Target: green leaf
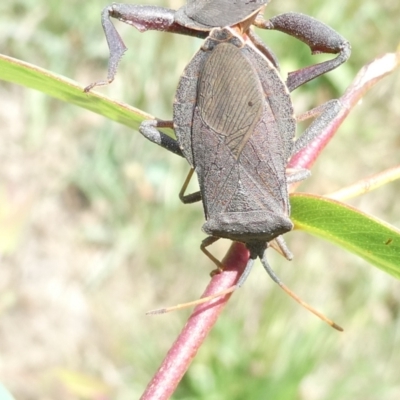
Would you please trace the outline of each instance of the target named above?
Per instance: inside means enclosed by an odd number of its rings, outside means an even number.
[[[360,256],[377,267],[400,279],[400,231],[394,227],[376,218],[370,216],[354,208],[337,201],[319,196],[304,194],[292,194],[291,199],[292,212],[291,218],[295,225],[295,229],[301,229],[334,243]]]
[[[30,88],[40,91],[48,95],[58,99],[78,106],[89,110],[115,121],[137,130],[141,122],[145,119],[153,119],[154,117],[126,104],[111,99],[103,95],[94,92],[86,93],[83,92],[84,87],[71,80],[57,75],[51,72],[25,62],[0,54],[0,79]]]

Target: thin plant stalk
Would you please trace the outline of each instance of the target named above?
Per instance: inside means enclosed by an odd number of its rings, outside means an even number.
[[[143,394],[140,400],[166,400],[171,396],[189,367],[191,362],[231,296],[229,294],[196,307],[185,326]],[[372,86],[397,68],[400,63],[400,52],[386,54],[363,67],[359,72],[340,100],[344,107],[337,116],[310,145],[295,155],[291,160],[288,167],[293,168],[310,168],[321,152],[336,133],[338,129],[349,113]],[[223,261],[224,271],[213,276],[203,295],[208,296],[224,291],[236,283],[243,272],[249,258],[249,253],[246,247],[242,244],[234,242]]]

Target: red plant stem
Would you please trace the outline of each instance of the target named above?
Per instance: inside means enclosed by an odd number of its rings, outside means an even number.
[[[168,399],[173,393],[197,352],[203,342],[216,321],[219,315],[226,304],[231,294],[229,294],[196,307],[182,331],[168,353],[162,364],[142,395],[141,400],[161,400]],[[234,242],[230,248],[223,261],[224,269],[223,273],[215,275],[211,280],[202,297],[217,293],[236,284],[244,269],[249,258],[249,252],[243,244]]]
[[[321,152],[333,137],[342,123],[345,119],[351,110],[360,101],[363,96],[372,86],[399,66],[400,60],[400,52],[396,53],[388,53],[366,65],[361,69],[342,97],[339,99],[342,105],[342,109],[331,123],[327,125],[317,138],[305,148],[293,156],[289,163],[288,167],[293,168],[304,168],[309,169],[314,163]]]
[[[230,297],[229,294],[196,307],[181,333],[171,348],[162,364],[143,394],[140,400],[165,400],[170,398],[207,335],[212,328]],[[320,153],[334,135],[341,124],[351,110],[358,102],[368,89],[400,65],[400,53],[387,54],[363,67],[345,93],[340,99],[344,107],[333,122],[306,148],[293,157],[289,166],[293,168],[310,168]],[[223,262],[225,268],[223,272],[213,277],[203,296],[207,296],[221,292],[235,284],[243,272],[249,257],[249,252],[243,244],[233,242]]]

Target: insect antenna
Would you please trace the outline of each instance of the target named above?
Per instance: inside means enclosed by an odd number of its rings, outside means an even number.
[[[146,315],[162,314],[187,308],[198,305],[203,304],[214,299],[231,293],[235,291],[238,287],[237,285],[234,285],[224,290],[212,295],[200,298],[200,299],[180,304],[173,306],[156,309],[146,312]]]
[[[146,312],[146,315],[162,314],[195,306],[208,302],[216,298],[232,293],[237,289],[241,287],[248,276],[252,268],[254,263],[254,259],[250,258],[242,274],[239,278],[236,284],[226,289],[212,295],[206,296],[196,300],[180,304],[174,306],[161,308],[153,310]]]
[[[293,259],[293,255],[290,251],[285,242],[282,236],[279,236],[272,240],[273,241],[268,242],[268,247],[272,248],[288,260],[290,261]]]
[[[264,251],[261,260],[262,264],[266,271],[273,281],[279,285],[283,290],[297,302],[305,308],[324,321],[335,329],[339,331],[343,331],[343,328],[341,327],[305,302],[287,287],[277,276],[268,263],[266,257],[266,251]]]

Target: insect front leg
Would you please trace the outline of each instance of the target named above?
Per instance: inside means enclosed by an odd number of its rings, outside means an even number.
[[[164,133],[159,131],[157,128],[173,128],[173,121],[150,120],[146,120],[141,123],[139,128],[139,132],[146,138],[152,142],[177,155],[184,157],[177,141]]]
[[[351,51],[351,46],[347,40],[334,30],[325,24],[309,16],[298,13],[285,13],[272,18],[266,21],[260,14],[256,19],[254,25],[260,28],[277,30],[288,34],[300,40],[309,46],[313,54],[325,53],[338,54],[336,58],[320,63],[289,73],[286,84],[290,92],[303,84],[311,80],[336,68],[349,58]]]
[[[177,141],[172,138],[164,133],[159,131],[157,128],[173,128],[173,121],[146,120],[141,123],[139,128],[139,132],[147,139],[169,151],[182,157],[184,157]],[[185,204],[190,204],[196,202],[201,201],[201,195],[200,191],[186,195],[185,196],[185,192],[189,184],[191,178],[194,172],[194,168],[191,168],[179,194],[180,200]]]
[[[108,45],[110,53],[108,65],[108,74],[107,79],[95,82],[87,86],[83,91],[89,92],[93,87],[107,85],[114,80],[120,60],[127,48],[110,19],[111,17],[133,26],[141,32],[149,30],[154,30],[181,34],[203,38],[207,36],[207,32],[202,32],[182,26],[175,21],[175,11],[170,9],[154,6],[149,6],[115,3],[104,8],[101,15],[101,21]]]

